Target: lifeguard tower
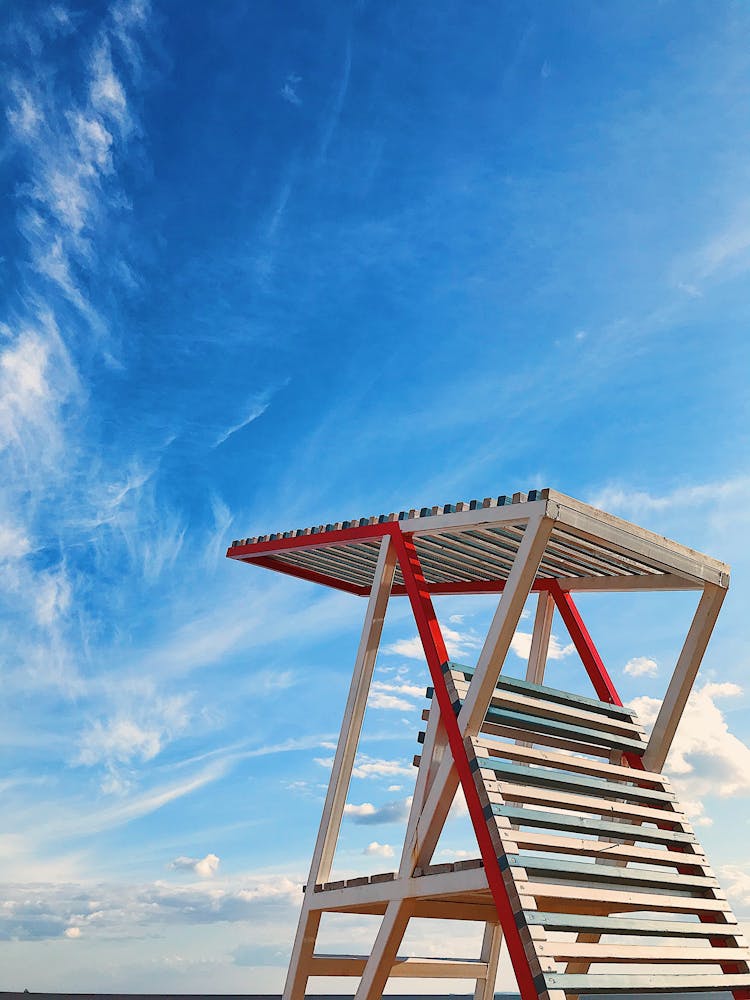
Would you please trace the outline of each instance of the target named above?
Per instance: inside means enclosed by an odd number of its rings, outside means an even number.
[[[303,1000],[310,976],[358,977],[357,1000],[377,1000],[391,977],[463,978],[474,981],[476,1000],[492,999],[501,943],[504,936],[523,1000],[563,1000],[578,996],[700,993],[750,998],[750,949],[662,769],[730,581],[727,565],[550,489],[528,493],[358,519],[234,541],[227,556],[367,598],[364,625],[288,971],[284,1000]],[[408,596],[431,676],[430,705],[399,871],[334,882],[329,879],[388,600],[393,595]],[[653,729],[648,737],[633,711],[624,707],[573,601],[575,592],[700,591],[698,605]],[[484,646],[474,666],[451,663],[433,608],[432,595],[498,593],[499,600]],[[475,960],[398,957],[398,949],[412,917],[480,921],[485,925],[481,953]],[[370,955],[322,955],[314,949],[323,912],[383,915]],[[545,665],[554,610],[558,610],[592,684],[592,698],[544,686]],[[477,859],[433,865],[433,852],[458,786],[463,790],[476,839]],[[504,678],[501,670],[529,594],[539,594],[526,680]]]

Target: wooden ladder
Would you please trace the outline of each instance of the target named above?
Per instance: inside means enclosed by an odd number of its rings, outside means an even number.
[[[647,746],[644,731],[632,710],[524,681],[500,677],[478,738],[466,738],[465,745],[505,884],[540,999],[553,1000],[596,994],[660,994],[734,991],[737,997],[750,987],[750,948],[666,776],[645,770],[640,760]],[[471,668],[447,662],[443,671],[455,711],[459,712],[473,673]]]

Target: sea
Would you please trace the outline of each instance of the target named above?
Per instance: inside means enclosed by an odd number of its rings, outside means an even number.
[[[5,991],[0,990],[0,1000],[74,1000],[281,1000],[281,994],[143,994],[107,993],[109,994],[33,992],[27,990],[23,992]],[[732,1000],[732,993],[723,991],[719,992],[713,991],[702,993],[660,993],[661,1000]],[[473,994],[386,994],[385,1000],[473,1000]],[[353,1000],[353,994],[336,994],[316,993],[306,995],[306,1000]],[[624,1000],[623,995],[601,994],[587,995],[586,1000]],[[520,995],[516,993],[494,993],[494,1000],[520,1000]],[[654,994],[629,993],[626,1000],[650,1000]]]

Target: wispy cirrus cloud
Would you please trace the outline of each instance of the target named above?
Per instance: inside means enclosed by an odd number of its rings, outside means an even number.
[[[726,479],[707,482],[681,485],[661,493],[624,485],[611,484],[597,491],[588,499],[591,504],[602,509],[619,513],[632,517],[641,516],[645,513],[690,508],[699,505],[707,505],[714,506],[722,502],[743,497],[750,486],[750,475],[737,475]]]
[[[218,447],[234,434],[241,430],[260,417],[265,413],[269,405],[269,401],[258,401],[251,404],[249,409],[244,417],[238,422],[232,425],[218,435],[213,446]]]

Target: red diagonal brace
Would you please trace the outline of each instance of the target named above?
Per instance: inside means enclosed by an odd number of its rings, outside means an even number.
[[[622,702],[584,623],[570,593],[563,591],[556,581],[550,581],[549,591],[568,631],[599,699],[605,702],[622,707]]]
[[[508,947],[522,1000],[538,1000],[538,994],[505,885],[474,780],[464,744],[442,671],[442,666],[448,659],[448,655],[429,592],[411,536],[405,533],[398,532],[393,535],[405,584],[423,647],[443,723],[445,727],[453,760],[465,798],[483,861],[488,883]]]

